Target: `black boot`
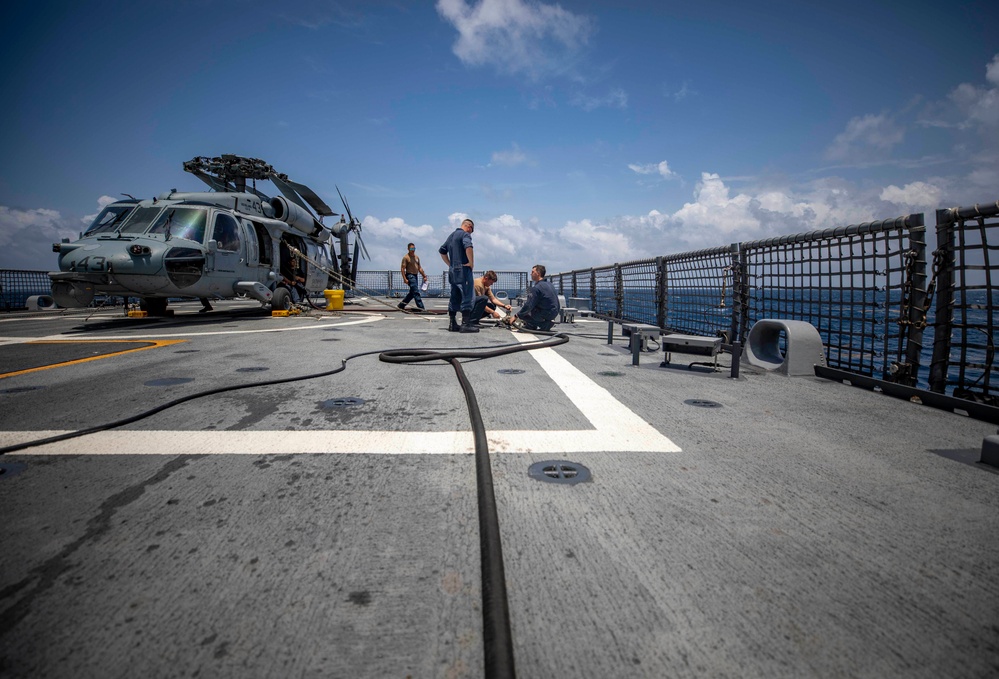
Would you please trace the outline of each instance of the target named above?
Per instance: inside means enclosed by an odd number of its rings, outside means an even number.
[[[448,331],[453,332],[460,332],[460,327],[456,320],[456,313],[449,313],[449,317],[450,321]]]
[[[481,330],[471,320],[471,312],[466,312],[462,311],[462,323],[460,329],[460,333],[477,333]]]

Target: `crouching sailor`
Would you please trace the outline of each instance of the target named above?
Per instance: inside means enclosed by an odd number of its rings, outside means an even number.
[[[529,290],[526,302],[517,313],[512,317],[511,322],[520,321],[526,329],[548,331],[552,328],[554,319],[559,315],[560,306],[557,294],[551,283],[545,280],[546,268],[539,264],[533,267],[531,271],[531,278],[534,283],[533,287]]]

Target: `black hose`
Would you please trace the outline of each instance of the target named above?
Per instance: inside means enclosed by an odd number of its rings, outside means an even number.
[[[487,351],[412,349],[386,351],[379,355],[379,360],[391,363],[407,363],[446,360],[453,366],[465,396],[474,438],[479,525],[484,658],[484,674],[487,679],[506,679],[515,677],[513,645],[498,515],[493,484],[486,431],[474,392],[457,358],[479,359],[504,355],[527,350],[557,346],[570,341],[566,335],[559,334],[547,340],[501,346]]]
[[[488,679],[502,679],[515,677],[514,655],[497,507],[495,498],[486,433],[474,392],[457,358],[452,358],[450,362],[454,369],[465,396],[474,437],[480,545],[482,614],[483,624],[484,674]]]

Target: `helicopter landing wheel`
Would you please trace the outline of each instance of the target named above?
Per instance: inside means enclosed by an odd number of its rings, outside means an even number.
[[[292,299],[290,293],[286,288],[279,287],[274,290],[271,302],[272,310],[279,310],[286,311],[292,308]]]
[[[168,301],[166,298],[140,298],[140,308],[148,313],[149,316],[165,316],[166,314]]]

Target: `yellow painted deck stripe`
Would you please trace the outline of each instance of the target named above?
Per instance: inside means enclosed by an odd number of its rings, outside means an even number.
[[[71,365],[144,350],[162,347],[188,341],[186,340],[162,340],[142,339],[126,340],[119,339],[115,340],[42,340],[29,342],[25,344],[75,344],[96,343],[107,344],[111,343],[134,344],[138,343],[149,344],[147,346],[125,349],[94,356],[55,363],[17,371],[0,374],[0,379]]]

